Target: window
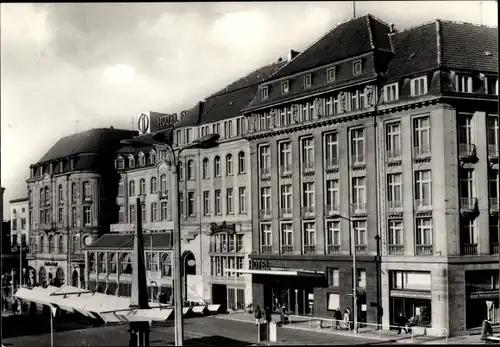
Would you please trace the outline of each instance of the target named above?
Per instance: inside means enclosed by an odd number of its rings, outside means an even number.
[[[140,204],[141,208],[141,220],[143,223],[147,221],[146,216],[147,218],[146,213],[147,215],[146,208],[146,204],[144,203],[142,203]]]
[[[83,183],[84,201],[90,201],[92,197],[91,185],[90,182],[85,182]]]
[[[134,196],[135,194],[135,180],[134,182],[133,180],[129,182],[129,196]]]
[[[217,124],[213,124],[212,129],[213,127],[212,132],[214,134],[219,134],[219,136],[221,132],[220,131],[220,123],[215,123]]]
[[[40,249],[42,253],[46,253],[47,251],[45,243],[45,240],[43,236],[40,236]]]
[[[221,175],[220,161],[220,157],[218,156],[217,155],[214,159],[214,177],[220,177]]]
[[[357,271],[357,275],[358,285],[356,285],[360,288],[366,288],[366,271],[364,270],[359,270]]]
[[[184,207],[184,195],[181,191],[179,194],[179,214],[182,216],[186,215],[185,214]]]
[[[489,186],[488,193],[492,203],[495,203],[498,209],[498,203],[499,193],[498,189],[499,171],[498,169],[490,169],[488,173],[488,178]]]
[[[303,207],[305,208],[309,208],[311,213],[314,209],[315,203],[315,186],[313,182],[307,182],[303,184]]]
[[[388,205],[389,209],[394,208],[402,208],[402,173],[397,173],[395,174],[389,174],[387,180],[388,190],[387,188],[388,194]]]
[[[216,215],[220,215],[222,214],[221,201],[221,190],[215,190],[214,195],[214,199],[215,213]]]
[[[58,208],[58,223],[63,223],[63,208]]]
[[[312,82],[312,78],[311,74],[308,74],[303,77],[303,84],[304,88],[312,87],[311,86]]]
[[[233,190],[232,188],[228,188],[226,192],[226,204],[227,214],[234,214],[233,203]]]
[[[364,155],[364,129],[352,129],[351,132],[351,148],[352,160],[354,164],[360,164],[364,163],[365,160]]]
[[[54,253],[55,251],[55,244],[54,237],[55,236],[51,235],[49,237],[48,253]]]
[[[193,160],[189,160],[187,163],[187,179],[189,180],[193,180],[195,177],[194,161]]]
[[[281,205],[282,215],[291,215],[292,213],[292,185],[282,185],[281,188],[281,197],[280,201]]]
[[[431,291],[432,282],[431,281],[431,272],[423,272],[401,271],[390,271],[390,289],[405,290],[424,291]]]
[[[272,238],[271,225],[269,224],[261,224],[261,245],[264,246],[272,246]]]
[[[202,164],[202,168],[203,178],[206,179],[210,177],[209,174],[209,162],[208,158],[204,158]]]
[[[291,172],[292,165],[291,147],[291,143],[287,141],[288,142],[280,142],[279,145],[280,154],[279,158],[280,162],[281,172]]]
[[[466,114],[459,114],[458,117],[458,140],[459,144],[469,144],[473,143],[472,134],[472,115]]]
[[[326,237],[326,241],[328,246],[339,246],[340,244],[340,222],[338,221],[328,221],[326,227],[327,234]]]
[[[290,223],[283,223],[281,226],[281,244],[282,246],[286,246],[293,247],[293,231],[292,224]]]
[[[194,216],[195,214],[195,199],[194,192],[188,192],[188,215],[190,216]]]
[[[403,245],[403,221],[399,220],[390,220],[389,223],[389,233],[388,237],[389,241],[389,245]]]
[[[268,97],[268,93],[269,91],[268,86],[262,86],[261,89],[261,98],[263,99],[267,99]]]
[[[176,145],[181,145],[182,143],[182,135],[181,130],[177,130],[175,133],[175,141]]]
[[[359,211],[364,211],[365,209],[366,200],[366,196],[365,177],[354,177],[352,180],[352,199],[354,207],[354,212]]]
[[[150,191],[152,194],[157,193],[157,181],[156,177],[152,177],[150,183]]]
[[[469,244],[477,244],[477,236],[475,232],[475,224],[473,219],[471,219],[461,218],[460,222],[461,226],[461,232],[462,244],[464,245]],[[465,254],[468,255],[472,255],[470,254]]]
[[[427,77],[425,76],[421,76],[423,77],[418,77],[411,80],[410,83],[410,92],[412,97],[419,96],[427,94]]]
[[[245,119],[242,117],[236,119],[236,136],[240,136],[240,135],[244,134],[245,124]]]
[[[424,155],[429,154],[431,150],[430,137],[430,117],[427,116],[425,117],[414,118],[414,146],[416,150],[415,155],[419,156],[420,155]]]
[[[225,121],[224,124],[224,137],[226,138],[230,138],[232,135],[232,122],[231,120],[229,121]]]
[[[245,213],[247,212],[246,195],[246,187],[239,187],[239,212],[241,213]]]
[[[64,201],[63,193],[63,189],[62,185],[59,185],[58,190],[58,196],[59,202],[61,205]]]
[[[26,218],[21,218],[21,230],[27,229],[26,228]]]
[[[160,176],[160,192],[162,193],[166,193],[167,191],[167,181],[165,173]]]
[[[167,202],[161,202],[160,205],[161,210],[160,213],[160,217],[161,221],[163,221],[167,220],[168,212],[167,206]]]
[[[239,152],[238,157],[238,170],[240,174],[246,172],[245,152]]]
[[[192,142],[192,129],[186,129],[186,139],[185,143],[188,144]]]
[[[233,175],[233,169],[232,154],[227,154],[226,159],[226,175]]]
[[[304,169],[313,170],[314,168],[314,145],[313,138],[308,137],[301,140],[302,148],[302,162],[304,166]]]
[[[313,222],[307,222],[309,223],[304,223],[304,236],[303,234],[304,240],[304,246],[315,246],[316,244],[316,238],[315,223]]]
[[[498,156],[498,133],[499,129],[498,120],[498,116],[493,116],[489,115],[487,118],[487,135],[488,151],[488,155],[491,157]]]
[[[179,180],[182,181],[184,180],[184,167],[183,162],[179,162],[178,168],[178,172]]]
[[[325,167],[328,168],[334,167],[338,166],[338,134],[336,133],[327,133],[329,134],[325,134],[324,138],[325,144]]]
[[[385,86],[384,87],[384,102],[389,102],[394,101],[399,99],[399,96],[398,83],[392,83]]]
[[[171,260],[170,254],[166,253],[165,252],[162,256],[161,262],[162,264],[161,273],[162,271],[162,277],[169,277],[173,274],[171,274],[172,269]]]
[[[124,169],[125,167],[125,163],[123,158],[120,157],[115,160],[115,165],[116,169],[121,170],[119,169]]]
[[[366,231],[366,221],[354,221],[353,224],[355,235],[355,244],[358,245],[365,245],[367,244]]]
[[[73,206],[71,212],[71,216],[72,226],[75,227],[77,226],[77,214],[76,207]]]
[[[120,178],[119,182],[118,183],[118,196],[124,196],[125,192],[124,194],[124,184],[123,179]]]
[[[486,94],[494,95],[498,95],[498,79],[492,76],[490,76],[485,78],[485,90]]]
[[[339,269],[333,268],[328,268],[327,271],[328,285],[331,287],[338,287],[339,285]],[[334,306],[333,306],[332,310],[337,309],[341,306],[338,304]]]
[[[338,210],[340,205],[339,202],[339,180],[337,179],[330,179],[326,181],[326,198],[327,212],[331,212],[336,211]]]
[[[460,75],[456,75],[455,78],[455,91],[458,92],[468,93],[472,93],[473,89],[472,84],[472,77],[468,76]]]
[[[261,187],[261,202],[260,200],[261,205],[260,207],[264,214],[269,214],[271,210],[271,188],[269,187]]]
[[[144,165],[145,167],[145,157],[144,153],[140,152],[142,153],[139,153],[139,166],[143,167]]]
[[[433,244],[432,225],[432,219],[430,218],[417,218],[417,225],[416,244],[419,245],[431,245]]]
[[[415,195],[416,203],[417,207],[427,207],[432,205],[432,185],[431,170],[424,170],[422,171],[415,171]]]
[[[91,224],[91,213],[90,206],[84,206],[83,208],[84,222],[84,226],[90,226]]]
[[[135,158],[133,156],[129,156],[129,168],[134,168],[135,166]]]
[[[154,150],[150,152],[149,161],[150,165],[154,165],[156,162],[156,153]]]
[[[362,70],[362,64],[361,60],[357,60],[353,62],[353,75],[356,75],[361,74]]]
[[[330,82],[335,81],[336,77],[336,71],[335,67],[332,67],[327,69],[327,82]]]
[[[117,271],[117,257],[116,253],[111,253],[110,257],[109,255],[110,265],[110,273],[115,274]]]
[[[136,213],[136,206],[134,205],[129,205],[129,223],[135,223]]]
[[[398,123],[391,123],[386,125],[386,138],[387,158],[392,159],[401,157],[401,125],[398,121]]]
[[[12,222],[12,230],[15,231],[17,230],[17,219],[13,219]]]
[[[61,234],[58,238],[58,252],[60,253],[64,253],[64,242],[63,237]]]
[[[281,85],[282,89],[282,94],[285,94],[289,92],[289,81],[283,81]]]
[[[121,262],[122,268],[122,269],[121,273],[126,274],[132,274],[132,258],[129,254],[125,253],[126,254],[123,254]]]
[[[270,161],[270,149],[269,145],[262,145],[264,146],[260,146],[259,151],[260,152],[259,161],[261,172],[261,174],[268,174],[270,169],[271,164]]]
[[[203,214],[205,215],[209,215],[210,213],[210,192],[208,191],[204,191],[203,194]]]
[[[144,179],[140,179],[139,192],[140,195],[144,195],[146,192],[146,184]]]

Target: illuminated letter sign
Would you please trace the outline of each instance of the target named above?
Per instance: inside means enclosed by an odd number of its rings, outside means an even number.
[[[268,260],[261,260],[251,259],[249,262],[249,269],[252,270],[266,270],[270,269]]]

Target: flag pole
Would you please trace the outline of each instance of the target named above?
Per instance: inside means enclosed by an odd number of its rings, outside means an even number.
[[[353,17],[355,20],[356,16],[356,6],[355,1],[352,1],[353,9]]]

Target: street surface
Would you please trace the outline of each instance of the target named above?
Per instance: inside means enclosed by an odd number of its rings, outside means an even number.
[[[248,346],[257,343],[257,328],[254,324],[210,317],[203,317],[199,318],[184,319],[185,345],[208,346],[230,345],[235,346]],[[116,325],[59,332],[54,332],[54,346],[128,346],[128,325]],[[281,344],[299,345],[312,344],[347,344],[351,345],[358,344],[380,344],[380,341],[353,337],[319,333],[289,329],[278,328],[278,339]],[[13,337],[2,340],[2,344],[7,347],[11,346],[38,347],[50,346],[50,329],[45,334]],[[174,337],[173,321],[169,326],[164,326],[153,328],[150,334],[150,346],[156,346],[173,345]]]

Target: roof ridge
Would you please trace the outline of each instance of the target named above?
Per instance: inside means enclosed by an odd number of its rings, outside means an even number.
[[[385,21],[374,15],[370,13],[368,13],[367,16],[369,16],[383,24],[389,27],[394,23],[388,23]]]
[[[457,21],[442,19],[438,18],[435,20],[438,20],[442,22],[449,23],[465,25],[470,25],[478,27],[483,27],[488,28],[495,29],[499,28],[497,26],[493,26],[482,24],[473,23],[469,22]]]
[[[404,32],[412,30],[428,25],[435,23],[438,19],[435,19],[422,23],[412,26],[397,32],[391,33],[388,34],[390,35],[399,34]]]
[[[369,37],[370,45],[372,49],[375,49],[375,47],[373,35],[371,26],[372,24],[370,20],[370,18],[369,14],[365,16],[366,18],[366,23]]]

